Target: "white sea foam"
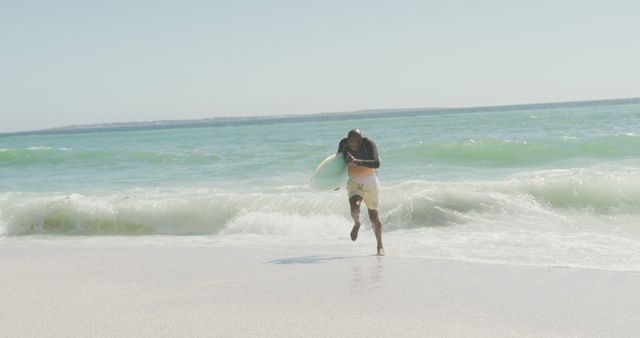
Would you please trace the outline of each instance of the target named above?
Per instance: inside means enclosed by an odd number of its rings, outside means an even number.
[[[161,189],[141,188],[117,191],[96,191],[83,194],[71,193],[5,193],[0,200],[4,223],[8,224],[9,234],[49,232],[72,233],[126,233],[130,230],[134,232],[172,234],[218,234],[233,221],[252,212],[258,212],[267,215],[331,216],[348,217],[349,213],[344,191],[325,193],[313,193],[303,186],[287,186],[281,189],[233,191],[204,188],[173,188]],[[632,168],[607,171],[601,168],[590,169],[550,170],[517,174],[502,180],[445,182],[418,180],[382,187],[382,205],[381,216],[390,230],[432,227],[466,224],[480,215],[521,215],[532,211],[559,214],[582,212],[597,216],[622,215],[640,215],[640,172]]]
[[[640,176],[633,170],[604,173],[601,167],[590,170],[554,170],[524,173],[498,181],[472,181],[452,182],[412,181],[382,187],[382,206],[380,212],[387,244],[403,255],[448,258],[499,263],[581,267],[601,269],[640,271],[640,229],[636,226],[640,218]],[[201,188],[147,189],[141,188],[124,191],[96,191],[92,193],[8,193],[0,195],[0,225],[4,234],[11,237],[36,234],[71,235],[195,235],[223,239],[259,236],[262,243],[287,245],[304,241],[320,247],[330,241],[345,240],[352,223],[345,192],[313,193],[302,187],[288,186],[286,191],[248,192]],[[364,209],[361,216],[365,225],[362,232],[371,232],[366,213]],[[364,241],[372,240],[372,235],[364,234]]]

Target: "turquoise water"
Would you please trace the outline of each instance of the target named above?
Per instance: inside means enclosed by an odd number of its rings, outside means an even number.
[[[389,248],[400,254],[523,264],[577,266],[640,271],[640,156],[640,99],[600,102],[404,112],[396,114],[326,115],[321,118],[252,119],[231,125],[206,125],[186,128],[108,129],[97,132],[0,135],[0,232],[5,239],[30,238],[34,235],[76,236],[149,235],[203,236],[217,239],[251,237],[270,243],[343,240],[351,222],[344,192],[312,192],[308,186],[311,172],[323,158],[336,151],[339,140],[355,126],[377,143],[383,162],[378,173],[382,188],[381,215]]]

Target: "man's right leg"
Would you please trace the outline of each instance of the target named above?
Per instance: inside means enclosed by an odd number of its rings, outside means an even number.
[[[359,195],[355,195],[351,197],[350,196],[349,200],[351,211],[351,215],[354,221],[354,225],[350,234],[352,241],[355,241],[357,238],[360,225],[361,224],[359,219],[360,209],[360,205],[362,201],[363,197]]]

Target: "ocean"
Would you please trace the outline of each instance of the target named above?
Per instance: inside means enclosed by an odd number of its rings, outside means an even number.
[[[387,255],[507,264],[628,271],[640,271],[640,99],[476,108],[411,110],[244,119],[218,122],[132,126],[123,125],[90,129],[74,129],[0,135],[0,246],[91,245],[233,246],[307,249],[314,252],[350,252],[375,253],[375,240],[365,212],[359,241],[353,244],[348,237],[352,224],[345,190],[320,192],[309,189],[310,175],[320,161],[337,150],[338,142],[354,127],[377,143],[382,161],[378,174],[381,184],[380,216]]]

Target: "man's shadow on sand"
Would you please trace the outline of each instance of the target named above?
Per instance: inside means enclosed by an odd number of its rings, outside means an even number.
[[[383,276],[384,260],[382,257],[376,256],[377,260],[372,264],[369,262],[363,265],[364,262],[369,260],[362,261],[352,260],[351,271],[352,269],[352,288],[359,290],[368,290],[377,288],[383,286]],[[294,257],[278,259],[270,261],[267,263],[282,265],[311,264],[325,263],[329,261],[350,259],[370,257],[376,255],[355,256],[334,256],[313,255],[309,256]]]
[[[324,263],[328,261],[337,260],[358,258],[362,258],[364,256],[332,256],[314,255],[309,256],[297,257],[284,258],[274,260],[267,263],[282,265],[303,264],[311,264]]]

